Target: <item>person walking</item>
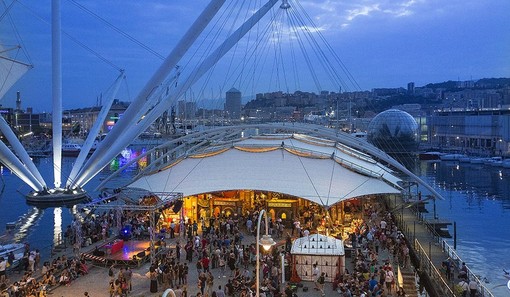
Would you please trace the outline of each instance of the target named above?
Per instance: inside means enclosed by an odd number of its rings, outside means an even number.
[[[321,293],[321,296],[325,296],[324,289],[325,278],[325,274],[323,271],[317,280],[316,283],[316,285],[317,287]]]

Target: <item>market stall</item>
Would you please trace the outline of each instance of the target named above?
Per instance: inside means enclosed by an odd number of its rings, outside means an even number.
[[[292,243],[291,253],[296,270],[297,273],[302,280],[309,281],[314,281],[313,276],[313,265],[316,264],[320,272],[324,272],[326,281],[331,282],[337,274],[344,274],[345,270],[345,255],[343,241],[335,238],[319,234],[313,234],[308,236],[298,238]]]

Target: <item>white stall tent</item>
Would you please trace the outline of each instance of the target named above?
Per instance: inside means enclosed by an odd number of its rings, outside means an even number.
[[[316,264],[319,269],[320,273],[325,272],[325,281],[331,282],[338,273],[343,274],[345,271],[345,255],[344,246],[342,240],[319,234],[313,234],[305,237],[298,238],[293,242],[291,252],[297,273],[302,280],[309,281],[316,281],[313,278],[313,264]]]

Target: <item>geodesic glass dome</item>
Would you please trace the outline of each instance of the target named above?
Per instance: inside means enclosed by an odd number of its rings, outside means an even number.
[[[408,113],[397,109],[391,109],[382,112],[372,119],[367,130],[367,140],[374,145],[388,153],[408,153],[416,150],[418,146],[418,125],[415,119]]]

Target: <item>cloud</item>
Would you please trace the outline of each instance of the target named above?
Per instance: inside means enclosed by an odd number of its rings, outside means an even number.
[[[416,14],[419,9],[424,9],[425,0],[403,0],[399,1],[389,0],[367,0],[356,3],[344,1],[335,1],[329,0],[317,1],[301,1],[302,5],[306,8],[308,13],[316,16],[315,18],[321,27],[347,29],[351,27],[360,19],[365,18],[380,18],[385,19],[408,17]]]
[[[360,8],[350,9],[347,10],[347,15],[345,19],[349,22],[354,20],[356,18],[362,16],[368,16],[372,13],[378,11],[380,11],[379,4],[371,4],[373,5],[358,7]]]

